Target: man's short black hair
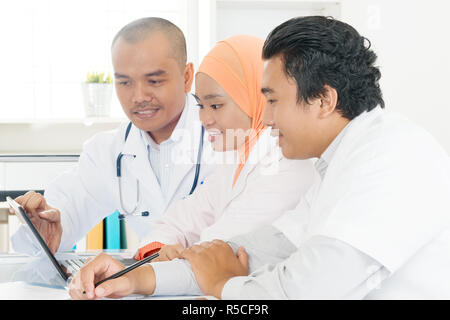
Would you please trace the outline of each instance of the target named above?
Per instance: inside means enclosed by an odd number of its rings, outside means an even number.
[[[338,95],[337,110],[346,118],[350,120],[365,111],[369,111],[379,105],[384,109],[384,103],[381,90],[378,82],[381,76],[378,67],[374,66],[377,56],[370,48],[370,41],[360,35],[354,28],[347,24],[329,17],[319,16],[295,17],[276,27],[269,35],[264,43],[262,57],[266,60],[279,55],[284,62],[286,74],[296,80],[298,89],[297,98],[298,102],[304,101],[308,103],[310,98],[317,98],[324,93],[324,85],[328,85],[336,90]]]

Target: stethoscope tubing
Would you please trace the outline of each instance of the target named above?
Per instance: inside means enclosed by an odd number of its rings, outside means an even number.
[[[126,210],[124,206],[123,201],[121,182],[122,173],[121,170],[122,159],[124,155],[120,152],[116,160],[116,175],[118,180],[119,196],[120,206],[124,213],[119,215],[119,218],[123,219],[126,216],[131,215],[135,215],[150,216],[146,210],[146,214],[137,214],[136,211],[139,205],[140,200],[139,193],[140,193],[139,186],[139,180],[137,180],[137,194],[135,207],[130,211]],[[197,186],[201,167],[201,159],[203,151],[203,142],[205,129],[202,125],[198,152],[197,156],[197,160],[195,174],[193,184],[189,193],[190,196],[193,193]],[[125,137],[125,143],[131,130],[132,122],[130,122],[126,130]],[[133,155],[134,159],[137,156]]]

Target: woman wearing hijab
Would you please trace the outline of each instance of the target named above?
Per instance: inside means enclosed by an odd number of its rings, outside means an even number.
[[[269,223],[278,217],[281,213],[294,207],[303,192],[310,186],[314,169],[309,161],[291,161],[283,158],[277,145],[277,140],[271,137],[271,130],[263,125],[262,120],[265,104],[265,99],[261,91],[263,64],[261,57],[263,40],[252,36],[238,35],[219,42],[204,58],[195,76],[196,86],[196,97],[200,110],[200,118],[207,132],[213,149],[219,153],[225,151],[224,161],[233,163],[225,164],[194,193],[191,198],[173,205],[160,220],[156,221],[143,243],[148,244],[139,250],[137,256],[139,260],[161,249],[157,261],[170,260],[177,257],[181,250],[200,240],[204,241],[216,238],[227,239],[239,234],[246,233],[261,225]],[[236,151],[235,159],[229,154]]]
[[[195,279],[186,261],[178,258],[182,250],[198,242],[216,239],[229,239],[254,230],[273,221],[286,211],[294,208],[313,181],[314,169],[310,161],[284,159],[269,128],[264,127],[262,120],[265,104],[265,99],[261,92],[263,65],[261,57],[263,40],[248,35],[240,35],[218,42],[203,60],[196,75],[196,97],[200,110],[200,118],[209,136],[213,149],[225,155],[235,155],[236,161],[231,164],[225,163],[187,198],[172,205],[160,220],[153,222],[149,236],[145,240],[146,245],[139,250],[136,256],[139,260],[159,250],[160,257],[151,264],[138,268],[117,279],[105,282],[94,290],[94,279],[98,281],[122,269],[123,265],[106,255],[100,255],[81,270],[72,283],[70,293],[74,299],[90,299],[104,296],[119,297],[134,293],[165,295],[174,294],[201,294],[195,283]]]

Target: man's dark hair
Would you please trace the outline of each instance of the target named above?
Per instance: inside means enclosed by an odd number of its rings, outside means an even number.
[[[298,90],[297,97],[298,102],[304,101],[308,103],[310,98],[317,98],[324,93],[324,85],[328,85],[336,90],[338,95],[337,110],[346,118],[350,120],[365,111],[369,111],[379,105],[384,109],[384,103],[381,90],[378,82],[381,76],[379,68],[374,66],[377,56],[370,48],[370,41],[360,35],[354,28],[347,24],[329,17],[319,16],[309,16],[293,18],[276,27],[269,35],[264,43],[262,57],[266,60],[279,55],[284,62],[286,74],[296,80]]]
[[[117,39],[121,38],[130,43],[136,43],[144,40],[155,32],[159,32],[163,33],[171,45],[172,47],[171,53],[180,65],[181,70],[184,70],[187,59],[187,53],[185,37],[181,29],[171,22],[165,19],[157,17],[146,17],[133,21],[126,25],[117,33],[112,42],[112,48],[117,40]]]

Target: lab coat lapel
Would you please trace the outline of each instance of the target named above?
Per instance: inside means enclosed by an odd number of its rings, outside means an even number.
[[[321,184],[320,191],[317,195],[317,198],[313,201],[313,205],[311,208],[312,215],[319,215],[318,211],[323,212],[328,212],[332,209],[331,204],[336,203],[339,193],[332,190],[336,187],[335,180],[336,180],[335,176],[340,174],[344,169],[348,159],[349,149],[354,148],[353,143],[357,137],[363,134],[367,131],[373,120],[381,115],[381,110],[379,107],[369,112],[365,112],[355,119],[350,123],[351,127],[347,131],[335,152],[329,164],[325,175]],[[317,209],[320,205],[320,210]],[[355,164],[356,167],[359,164]]]
[[[319,234],[343,241],[376,260],[393,273],[449,225],[448,196],[445,179],[437,169],[426,170],[428,166],[435,168],[441,168],[440,157],[443,153],[441,147],[437,148],[429,134],[418,128],[403,117],[390,113],[385,113],[379,107],[358,117],[346,133],[330,163],[314,206],[309,225],[308,236]]]
[[[235,169],[232,173],[233,179],[230,180],[231,186],[232,186],[231,190],[231,195],[229,201],[228,199],[228,204],[244,190],[247,184],[247,178],[250,173],[254,170],[257,164],[253,163],[247,162],[244,166],[234,186],[233,187],[232,185],[236,171],[237,167],[236,165]]]
[[[243,192],[247,184],[248,176],[255,170],[259,170],[256,168],[260,163],[268,154],[271,150],[271,142],[272,144],[269,127],[263,132],[255,145],[252,150],[234,186],[231,191],[231,196],[228,202],[229,203],[236,197]],[[233,173],[233,178],[236,171],[235,169]]]
[[[345,188],[342,184],[336,184],[336,176],[340,174],[345,168],[348,163],[348,149],[352,147],[353,142],[358,135],[362,134],[367,125],[363,122],[364,115],[353,120],[352,126],[345,134],[329,163],[323,179],[317,174],[315,182],[304,197],[300,201],[295,210],[280,217],[275,224],[277,228],[281,231],[298,247],[312,235],[315,229],[322,221],[326,219],[326,215],[333,211],[333,207],[341,195],[340,189]]]
[[[188,96],[186,100],[185,111],[185,119],[183,119],[183,125],[176,128],[172,134],[171,138],[175,144],[171,158],[172,167],[174,171],[170,184],[167,190],[166,198],[169,203],[182,185],[186,188],[187,183],[186,195],[188,195],[193,183],[199,147],[199,144],[201,132],[201,123],[199,119],[198,110],[193,104],[192,97]],[[183,181],[192,170],[192,178],[183,183]],[[202,183],[199,179],[198,184]]]

